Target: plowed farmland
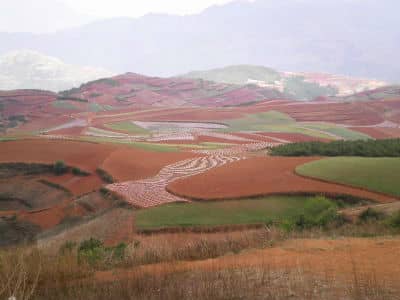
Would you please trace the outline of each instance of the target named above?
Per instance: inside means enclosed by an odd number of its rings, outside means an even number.
[[[159,153],[130,148],[115,149],[102,163],[102,167],[112,175],[118,181],[135,180],[142,179],[156,175],[159,170],[163,167],[178,161],[199,156],[189,152],[175,152]]]
[[[174,194],[189,198],[205,200],[237,198],[262,195],[281,194],[311,193],[333,195],[349,195],[361,198],[374,200],[380,202],[391,202],[396,201],[396,198],[358,189],[301,177],[295,174],[294,171],[297,166],[314,160],[317,158],[292,158],[270,157],[254,157],[247,159],[232,163],[228,165],[213,169],[205,173],[173,182],[168,185],[167,189]]]

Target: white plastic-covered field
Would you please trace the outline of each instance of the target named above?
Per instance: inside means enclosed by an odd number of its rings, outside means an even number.
[[[166,187],[169,183],[179,179],[195,175],[225,164],[242,159],[242,157],[234,156],[211,155],[211,156],[189,159],[167,166],[161,170],[157,176],[143,180],[118,183],[107,185],[107,189],[121,196],[134,207],[143,208],[147,208],[173,202],[189,202],[189,200],[170,194],[166,189]]]
[[[154,131],[164,131],[173,130],[188,131],[192,131],[198,129],[203,129],[209,130],[218,129],[222,129],[229,128],[225,125],[216,123],[211,123],[189,122],[149,122],[137,121],[133,121],[134,124],[142,128]]]
[[[84,127],[88,125],[87,120],[85,119],[75,119],[66,123],[52,128],[47,130],[43,130],[42,133],[46,133],[48,132],[55,131],[59,130],[72,128],[77,127]]]
[[[201,154],[212,155],[237,155],[242,154],[248,152],[253,152],[262,150],[269,149],[276,146],[281,144],[282,143],[260,142],[254,142],[254,143],[238,145],[232,146],[234,147],[220,149],[210,150],[193,150],[193,152]]]

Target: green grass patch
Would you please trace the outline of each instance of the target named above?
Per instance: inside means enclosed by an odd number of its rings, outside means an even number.
[[[92,112],[97,112],[104,111],[103,107],[97,103],[90,103],[88,106],[89,111]]]
[[[119,122],[105,125],[106,127],[112,129],[122,131],[129,133],[140,134],[148,134],[149,132],[148,130],[134,124],[133,122],[129,121],[121,121],[123,122]]]
[[[65,101],[57,101],[59,100],[52,102],[53,107],[61,109],[70,110],[78,110],[78,108],[69,102]]]
[[[246,115],[245,117],[238,119],[230,120],[226,120],[223,122],[230,127],[221,131],[260,131],[267,132],[290,133],[298,133],[310,136],[319,138],[332,139],[332,135],[321,130],[317,128],[309,128],[302,123],[298,123],[292,118],[288,115],[277,111],[270,111],[266,112]],[[314,123],[313,126],[317,126]]]
[[[365,134],[342,127],[333,124],[323,123],[315,123],[311,124],[305,124],[304,127],[309,129],[316,130],[328,133],[328,134],[332,134],[338,137],[342,138],[346,140],[363,140],[370,139],[371,137]]]
[[[205,202],[179,203],[170,204],[148,209],[138,210],[136,214],[136,224],[139,229],[145,229],[171,227],[189,226],[213,226],[226,225],[249,224],[280,222],[287,220],[293,220],[304,214],[307,203],[319,198],[311,198],[303,196],[272,196],[263,198],[220,201]]]
[[[276,125],[283,125],[294,124],[296,121],[286,114],[276,111],[270,111],[254,114],[249,114],[244,117],[239,119],[230,120],[224,121],[231,127],[227,130],[241,131],[242,130],[262,130],[265,126]]]
[[[176,152],[180,151],[179,147],[174,145],[162,144],[157,144],[141,142],[134,142],[130,144],[130,145],[134,147],[150,151],[161,152]]]
[[[83,136],[85,137],[80,137],[79,140],[84,141],[98,143],[124,144],[128,146],[130,146],[142,149],[149,151],[160,152],[179,152],[180,148],[179,147],[175,145],[165,144],[149,143],[143,142],[131,142],[127,140],[123,140],[115,138],[101,137],[87,136]]]
[[[0,137],[0,142],[14,141],[18,139],[15,137]]]
[[[396,196],[400,196],[400,158],[372,158],[350,157],[334,157],[311,162],[296,168],[296,170],[299,174],[329,181],[367,189],[373,191],[380,192]]]

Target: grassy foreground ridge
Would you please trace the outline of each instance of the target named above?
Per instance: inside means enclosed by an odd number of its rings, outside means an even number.
[[[281,223],[290,223],[302,216],[307,215],[307,212],[311,207],[324,210],[328,207],[336,215],[336,202],[320,197],[290,196],[272,196],[270,197],[248,199],[204,202],[184,203],[174,203],[148,209],[138,210],[136,214],[136,225],[138,229],[144,229],[187,226],[210,226],[229,225],[258,224],[263,223],[267,224],[272,222]]]

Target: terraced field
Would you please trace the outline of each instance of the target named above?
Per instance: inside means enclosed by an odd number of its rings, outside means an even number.
[[[379,193],[333,183],[324,182],[295,175],[295,167],[319,159],[314,157],[297,157],[293,158],[283,157],[260,157],[254,156],[246,159],[235,162],[229,165],[225,165],[191,177],[175,181],[168,185],[167,189],[175,194],[192,199],[203,200],[212,200],[235,199],[250,197],[258,197],[267,195],[286,194],[310,194],[325,195],[329,197],[340,197],[345,195],[361,199],[370,200],[383,203],[394,202],[398,200],[396,197]],[[397,174],[392,178],[398,178]],[[394,179],[393,183],[399,180]]]
[[[173,181],[195,175],[206,171],[216,167],[221,166],[234,161],[240,160],[241,157],[214,155],[210,155],[210,156],[184,160],[180,162],[167,166],[161,170],[157,176],[144,180],[126,182],[107,185],[106,188],[111,191],[116,193],[121,196],[132,205],[139,208],[145,208],[173,202],[187,202],[188,200],[171,194],[166,191],[166,186]]]

